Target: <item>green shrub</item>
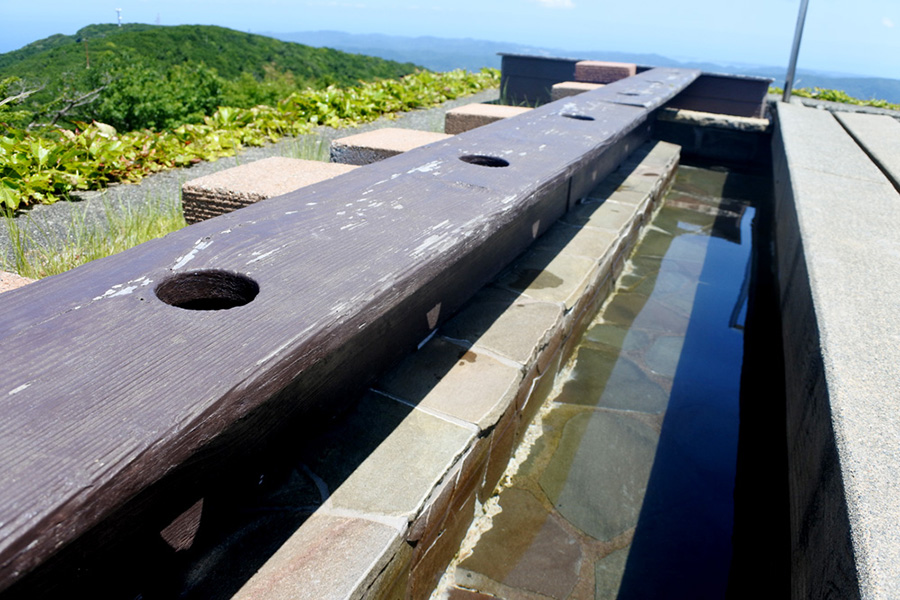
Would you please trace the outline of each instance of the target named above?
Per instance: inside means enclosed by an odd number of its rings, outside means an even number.
[[[421,108],[497,86],[500,74],[495,70],[487,69],[477,74],[460,71],[445,73],[419,72],[399,80],[383,80],[348,88],[333,87],[292,93],[274,106],[260,105],[249,108],[221,107],[200,122],[186,123],[159,131],[145,129],[122,133],[110,124],[75,122],[72,130],[59,128],[37,133],[11,127],[0,135],[0,210],[11,211],[35,203],[51,203],[66,197],[73,190],[99,189],[114,181],[138,181],[149,173],[235,154],[243,145],[261,145],[267,141],[274,142],[284,136],[308,133],[314,125],[348,126],[373,120],[383,115]]]

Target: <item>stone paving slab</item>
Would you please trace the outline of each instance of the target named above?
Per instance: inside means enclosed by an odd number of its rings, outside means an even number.
[[[402,404],[375,393],[368,393],[352,416],[331,434],[329,448],[337,448],[307,461],[309,468],[334,490],[325,504],[325,509],[349,510],[376,519],[387,517],[400,518],[405,523],[418,514],[431,491],[471,443],[475,435],[474,430]],[[360,456],[350,459],[345,451],[360,448]],[[367,437],[374,441],[371,445],[360,441]],[[345,471],[355,465],[360,465],[349,473]],[[353,440],[355,444],[347,445],[346,440]],[[369,451],[376,440],[380,443]],[[407,459],[411,456],[417,457],[413,462]]]
[[[635,215],[641,212],[635,207],[634,202],[622,203],[615,201],[605,201],[601,203],[587,202],[579,205],[565,215],[561,221],[571,225],[583,227],[587,226],[608,231],[617,236],[624,236],[631,228]]]
[[[540,502],[529,492],[516,489],[507,489],[502,492],[499,499],[503,511],[494,519],[493,526],[480,540],[481,550],[463,561],[457,569],[457,583],[499,594],[499,597],[508,597],[498,584],[532,592],[542,598],[565,600],[576,586],[583,557],[581,549],[572,535],[557,518],[549,517]]]
[[[448,338],[465,341],[477,349],[482,348],[516,362],[529,369],[537,359],[536,353],[545,347],[562,319],[563,307],[555,303],[525,301],[517,294],[492,287],[486,288],[472,299],[463,311],[442,327],[441,334]]]
[[[185,182],[182,186],[182,202],[185,219],[189,224],[230,212],[258,201],[283,194],[352,171],[356,166],[281,157],[272,157],[234,167]]]
[[[833,114],[850,134],[891,181],[896,188],[900,191],[900,122],[890,116],[848,112],[837,112]]]
[[[567,97],[573,96],[602,87],[604,84],[573,81],[567,81],[554,84],[551,89],[551,101],[555,101]]]
[[[830,113],[800,106],[778,104],[778,127],[774,144],[777,210],[776,221],[786,363],[792,512],[799,521],[793,523],[792,584],[797,597],[812,597],[835,593],[843,597],[884,598],[900,597],[900,580],[896,577],[900,556],[900,497],[897,493],[900,468],[900,412],[896,409],[900,391],[900,322],[897,309],[900,292],[900,244],[895,227],[900,220],[900,194]]]
[[[332,140],[330,154],[331,162],[352,165],[361,165],[370,164],[408,151],[423,146],[448,139],[453,136],[441,133],[394,128],[384,128]]]
[[[375,389],[423,409],[430,409],[476,426],[482,431],[493,427],[516,395],[522,376],[521,367],[502,362],[483,353],[473,351],[439,338],[435,338],[405,360],[376,384]]]
[[[547,302],[563,303],[567,310],[572,308],[592,282],[592,278],[599,270],[596,259],[573,255],[562,254],[552,250],[535,249],[528,252],[513,265],[498,280],[499,285],[508,289],[519,292],[532,299]]]
[[[304,523],[269,561],[234,596],[235,600],[265,598],[269,600],[345,600],[363,598],[379,573],[388,563],[402,543],[400,532],[394,527],[366,519],[317,513]]]
[[[474,103],[449,110],[445,116],[445,133],[454,135],[492,123],[506,118],[513,117],[532,110],[530,107],[523,107],[495,104]]]

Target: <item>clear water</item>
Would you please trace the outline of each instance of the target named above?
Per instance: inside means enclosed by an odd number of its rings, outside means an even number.
[[[498,498],[501,511],[468,557],[458,565],[456,584],[502,597],[599,598],[725,598],[731,559],[744,319],[746,315],[754,210],[751,199],[763,185],[756,178],[720,171],[681,167],[671,192],[637,248],[611,298],[588,328],[541,420],[542,431],[524,464]]]

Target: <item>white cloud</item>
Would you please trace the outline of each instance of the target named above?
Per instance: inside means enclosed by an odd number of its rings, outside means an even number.
[[[894,26],[894,22],[888,17],[883,17],[882,20],[882,24],[887,27],[889,28],[893,28]]]
[[[574,3],[570,0],[536,0],[539,4],[547,8],[564,8],[566,9],[575,7]]]

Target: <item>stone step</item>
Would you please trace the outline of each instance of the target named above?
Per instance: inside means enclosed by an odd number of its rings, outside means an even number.
[[[492,123],[499,120],[515,116],[531,110],[531,108],[494,104],[472,103],[448,111],[445,116],[445,133],[453,135]]]
[[[602,87],[606,84],[591,83],[574,81],[565,81],[553,85],[551,89],[551,102],[562,98],[573,96]]]
[[[362,165],[374,163],[419,147],[447,139],[452,136],[442,133],[396,128],[383,128],[332,140],[330,155],[331,162],[352,165]]]
[[[295,190],[352,171],[356,166],[281,157],[271,157],[191,180],[182,185],[182,201],[185,220],[191,224],[230,212],[264,199],[288,193]]]

